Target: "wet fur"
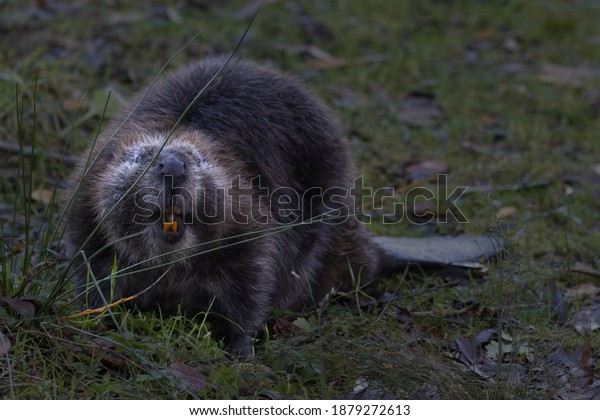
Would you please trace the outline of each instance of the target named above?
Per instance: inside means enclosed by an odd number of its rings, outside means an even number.
[[[271,209],[260,202],[257,186],[252,186],[250,195],[244,195],[229,182],[239,176],[243,187],[250,188],[252,180],[260,176],[261,186],[272,191],[279,187],[292,188],[301,193],[315,187],[352,189],[354,172],[347,144],[335,116],[294,80],[247,61],[232,62],[205,91],[170,138],[160,156],[134,189],[155,188],[167,195],[155,168],[164,154],[172,153],[186,160],[186,175],[180,186],[187,188],[202,188],[207,205],[220,204],[225,223],[211,225],[210,220],[193,220],[176,244],[166,243],[157,226],[132,223],[134,214],[133,195],[123,195],[139,174],[187,106],[221,66],[222,60],[206,60],[188,66],[165,77],[152,88],[120,130],[116,131],[138,101],[139,96],[103,131],[91,153],[92,159],[99,157],[80,184],[65,236],[65,248],[69,256],[76,258],[74,267],[81,265],[82,257],[77,252],[118,199],[122,201],[83,248],[86,258],[96,254],[90,261],[93,277],[101,280],[110,274],[115,256],[119,270],[150,258],[142,265],[148,271],[117,278],[113,300],[138,293],[165,274],[156,285],[135,299],[135,306],[143,310],[159,310],[166,314],[174,314],[180,310],[190,316],[210,311],[213,322],[231,350],[247,354],[251,348],[251,338],[262,325],[270,308],[294,308],[317,304],[332,288],[349,289],[352,276],[359,277],[363,283],[374,278],[380,270],[379,253],[364,228],[352,216],[344,223],[319,223],[305,224],[244,243],[230,237],[286,226],[299,217],[305,220],[336,208],[341,216],[355,211],[355,198],[350,195],[307,212],[309,200],[298,203],[305,211],[294,210],[294,204],[276,203]],[[103,306],[110,298],[110,283],[106,281],[100,283],[101,294],[89,281],[90,277],[85,267],[75,273],[74,282],[78,293],[87,288],[84,299],[90,307]],[[251,205],[262,212],[254,222],[238,223]],[[73,181],[72,194],[85,169],[86,154]],[[232,198],[219,201],[218,188],[227,188]],[[186,258],[167,267],[156,266],[182,257]],[[180,202],[183,214],[190,216],[186,203]],[[141,232],[140,236],[122,241],[126,235]],[[226,247],[194,256],[217,245]]]

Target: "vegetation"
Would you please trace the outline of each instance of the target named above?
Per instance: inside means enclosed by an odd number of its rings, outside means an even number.
[[[386,279],[371,289],[332,297],[316,312],[275,314],[248,360],[227,356],[203,320],[135,312],[116,307],[99,316],[66,318],[76,312],[64,274],[69,262],[60,257],[60,217],[57,196],[77,157],[130,95],[148,84],[172,56],[168,69],[205,56],[231,53],[260,3],[237,1],[36,1],[32,6],[15,1],[0,2],[0,157],[4,162],[0,186],[1,257],[0,262],[0,395],[6,398],[599,398],[598,359],[600,355],[600,229],[597,211],[600,206],[600,7],[588,1],[390,1],[330,0],[265,2],[238,54],[296,75],[338,112],[344,123],[364,185],[406,192],[413,186],[429,186],[438,169],[447,170],[450,187],[470,186],[457,203],[470,223],[416,223],[372,224],[372,232],[385,235],[480,234],[491,228],[502,233],[510,245],[506,253],[484,272],[452,273],[409,272]],[[420,201],[406,210],[415,218],[424,211],[437,211]]]

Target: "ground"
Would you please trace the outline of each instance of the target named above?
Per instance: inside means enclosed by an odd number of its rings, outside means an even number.
[[[508,250],[484,270],[450,275],[417,271],[386,278],[376,288],[331,298],[316,312],[276,314],[248,360],[227,356],[202,319],[168,318],[116,309],[102,315],[66,319],[75,312],[63,274],[68,263],[60,256],[60,230],[53,192],[62,188],[75,160],[95,136],[103,121],[110,118],[132,93],[146,86],[173,56],[166,69],[206,56],[232,53],[260,2],[64,0],[0,3],[0,158],[4,161],[0,191],[2,250],[0,264],[0,394],[5,398],[517,398],[599,398],[600,314],[600,139],[600,7],[590,1],[362,1],[358,0],[266,1],[237,53],[297,76],[341,116],[360,173],[372,188],[393,187],[400,198],[413,186],[431,186],[437,173],[447,173],[449,187],[468,186],[458,203],[468,223],[427,221],[417,216],[429,211],[438,216],[443,212],[423,201],[407,207],[406,217],[391,224],[374,223],[368,227],[376,234],[416,236],[497,233],[506,238]]]

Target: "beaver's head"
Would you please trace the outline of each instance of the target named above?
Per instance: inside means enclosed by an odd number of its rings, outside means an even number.
[[[178,249],[186,249],[207,239],[203,232],[209,229],[212,217],[223,211],[219,193],[224,189],[219,186],[220,174],[218,168],[200,150],[197,136],[189,136],[184,134],[175,134],[166,141],[166,134],[128,136],[108,142],[101,154],[102,171],[94,171],[93,185],[95,189],[98,223],[106,216],[100,229],[109,242],[114,242],[116,247],[129,255],[136,255],[136,259],[153,257]]]

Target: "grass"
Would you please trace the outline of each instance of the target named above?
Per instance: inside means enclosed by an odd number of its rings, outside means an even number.
[[[177,9],[159,2],[81,2],[80,8],[61,1],[26,8],[9,1],[0,5],[0,140],[21,147],[19,152],[1,149],[0,218],[3,243],[0,279],[0,394],[5,398],[429,398],[586,398],[594,388],[598,368],[584,369],[559,352],[568,351],[598,359],[600,343],[597,329],[581,335],[573,328],[582,310],[598,308],[597,298],[566,295],[588,283],[598,285],[598,276],[574,271],[577,263],[599,271],[600,230],[598,224],[600,144],[600,94],[597,89],[600,74],[600,10],[589,1],[423,2],[356,1],[274,2],[263,7],[240,53],[298,76],[338,112],[347,129],[358,169],[370,187],[407,186],[401,165],[410,160],[442,159],[448,166],[450,185],[486,186],[490,192],[464,194],[459,204],[471,223],[371,225],[373,233],[391,235],[421,235],[435,233],[480,233],[490,226],[501,230],[510,241],[510,249],[484,276],[472,275],[453,281],[431,273],[413,272],[387,279],[363,294],[333,297],[318,313],[289,314],[267,329],[255,355],[246,361],[229,358],[204,321],[114,309],[103,316],[63,319],[76,311],[60,278],[68,263],[60,258],[54,189],[66,179],[73,167],[50,154],[80,155],[106,119],[112,117],[129,95],[149,83],[169,57],[195,35],[196,39],[176,57],[171,67],[208,55],[232,52],[251,15],[239,17],[245,3],[233,0],[222,6],[205,7],[201,1]],[[413,91],[427,92],[441,109],[441,118],[418,128],[400,119],[402,102]],[[483,354],[503,331],[530,350],[504,353],[502,363],[486,358],[490,373],[482,376]],[[488,328],[496,334],[476,347],[477,360],[468,364],[459,340],[472,340]],[[309,51],[312,45],[346,61],[340,63]],[[384,304],[382,298],[397,290],[400,296]],[[497,211],[514,208],[504,219],[496,219]],[[581,367],[579,377],[567,372]]]

